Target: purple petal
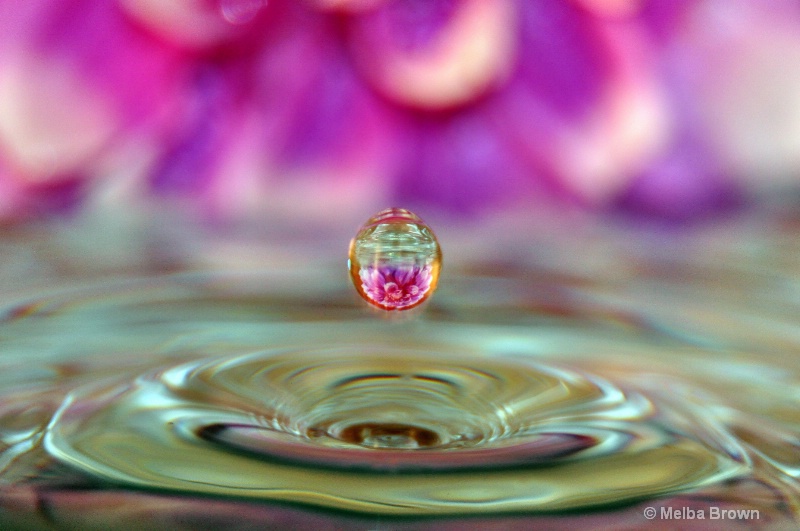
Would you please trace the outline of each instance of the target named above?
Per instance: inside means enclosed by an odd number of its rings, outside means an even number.
[[[741,190],[736,187],[733,180],[721,170],[710,154],[710,150],[700,148],[701,142],[687,140],[674,145],[672,149],[639,175],[632,185],[617,201],[617,205],[622,211],[654,219],[678,222],[699,219],[727,211],[742,204]]]
[[[413,267],[407,266],[402,266],[394,271],[394,276],[395,280],[399,286],[405,287],[412,279],[414,275]]]
[[[612,68],[612,56],[599,34],[597,20],[573,2],[558,0],[546,0],[533,2],[521,2],[520,48],[525,51],[520,56],[516,75],[523,86],[537,99],[546,103],[548,107],[559,113],[575,116],[586,112],[597,99]]]
[[[450,116],[421,117],[411,122],[404,142],[405,156],[395,175],[395,197],[397,202],[408,205],[410,209],[433,207],[458,214],[469,215],[514,204],[537,193],[537,175],[535,170],[513,144],[505,141],[505,125],[498,121],[483,107]]]
[[[230,81],[230,72],[209,68],[197,73],[191,85],[187,87],[185,98],[182,102],[184,110],[180,117],[180,122],[174,125],[171,143],[152,171],[151,183],[155,190],[161,192],[202,193],[216,173],[216,166],[231,133],[233,123],[239,112],[234,101],[237,91]]]

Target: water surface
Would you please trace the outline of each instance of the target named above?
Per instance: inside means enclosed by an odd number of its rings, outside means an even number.
[[[800,289],[796,219],[778,215],[712,225],[680,234],[601,227],[527,234],[515,230],[495,238],[472,231],[441,237],[447,261],[438,293],[426,306],[389,319],[368,308],[352,291],[342,257],[308,243],[294,247],[270,241],[234,243],[239,261],[219,256],[220,241],[202,240],[205,257],[189,253],[168,262],[157,252],[151,262],[92,263],[73,252],[63,231],[4,238],[3,278],[18,278],[26,263],[36,265],[29,278],[4,286],[6,302],[0,314],[0,521],[9,526],[72,528],[210,527],[433,528],[556,526],[634,528],[678,524],[644,519],[644,507],[757,509],[758,521],[681,522],[699,529],[741,527],[793,528],[798,522],[800,455],[800,380],[798,308]]]

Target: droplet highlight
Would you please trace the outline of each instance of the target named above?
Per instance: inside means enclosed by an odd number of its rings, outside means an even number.
[[[441,267],[442,255],[438,241],[429,226],[415,214],[405,209],[389,208],[370,218],[360,229],[351,242],[349,252],[349,270],[354,286],[363,299],[374,306],[389,311],[411,309],[423,303],[435,291]]]

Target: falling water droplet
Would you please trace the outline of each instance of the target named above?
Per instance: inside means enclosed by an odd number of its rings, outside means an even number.
[[[367,302],[384,310],[405,310],[417,306],[426,300],[436,288],[441,265],[442,255],[437,239],[431,229],[415,214],[405,209],[391,208],[380,212],[368,220],[359,230],[355,238],[351,241],[349,253],[349,266],[351,278],[358,292]]]
[[[220,8],[222,16],[227,22],[238,25],[245,24],[251,21],[262,7],[266,4],[266,0],[220,0]]]

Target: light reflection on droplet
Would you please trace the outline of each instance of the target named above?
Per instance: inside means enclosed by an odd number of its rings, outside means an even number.
[[[441,267],[442,254],[437,240],[431,229],[415,214],[405,209],[389,208],[375,215],[362,226],[350,244],[349,259],[350,276],[357,291],[368,303],[385,310],[407,310],[420,305],[435,291]]]

